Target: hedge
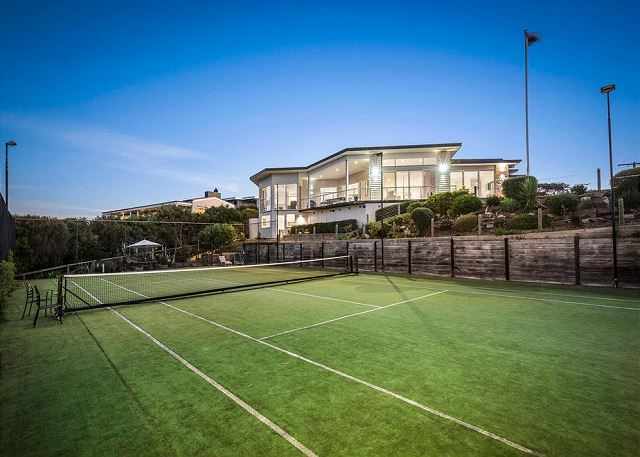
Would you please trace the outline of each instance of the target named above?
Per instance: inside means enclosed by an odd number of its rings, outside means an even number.
[[[408,210],[408,206],[420,200],[409,200],[403,202],[399,204],[394,203],[384,207],[375,211],[375,217],[376,221],[382,220],[382,216],[384,213],[384,219],[386,219],[397,215],[406,213]],[[400,210],[398,214],[398,204],[400,206]]]
[[[463,215],[455,219],[453,223],[453,227],[456,232],[461,233],[465,233],[473,231],[477,229],[478,225],[478,219],[477,215],[472,213]]]
[[[511,228],[521,230],[532,230],[538,228],[538,216],[533,214],[524,213],[516,216],[509,224]],[[549,215],[544,215],[542,223],[543,223],[543,228],[550,227],[552,219]]]
[[[348,219],[344,220],[330,222],[298,225],[294,225],[291,229],[292,232],[297,233],[312,233],[315,226],[316,233],[335,233],[335,226],[338,225],[338,233],[345,233],[358,229],[358,223],[356,219]]]

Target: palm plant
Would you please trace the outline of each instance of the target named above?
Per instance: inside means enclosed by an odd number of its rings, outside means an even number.
[[[519,195],[519,199],[524,210],[529,211],[537,208],[538,204],[537,196],[537,181],[531,177],[527,177],[522,181]]]

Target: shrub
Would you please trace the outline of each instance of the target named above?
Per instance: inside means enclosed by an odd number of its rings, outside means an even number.
[[[521,230],[532,230],[538,228],[538,219],[537,215],[525,213],[517,215],[511,222],[510,225],[511,228]],[[544,215],[543,218],[543,228],[551,226],[551,217]]]
[[[415,201],[410,203],[407,207],[407,212],[410,213],[416,208],[428,208],[428,204],[426,200],[422,201]]]
[[[575,214],[572,214],[570,219],[572,225],[578,227],[582,225],[582,221],[579,215]]]
[[[442,192],[430,196],[427,200],[427,205],[435,214],[442,215],[446,215],[451,207],[453,200],[453,194],[449,192]]]
[[[486,206],[491,208],[493,207],[497,207],[499,206],[501,202],[501,198],[497,196],[494,195],[492,196],[487,197],[486,202]]]
[[[637,167],[625,170],[618,173],[614,176],[614,183],[616,198],[623,198],[624,201],[625,209],[635,209],[640,208],[640,167]]]
[[[477,197],[466,193],[456,197],[453,201],[451,208],[452,215],[459,215],[471,213],[478,211],[482,208],[482,201]]]
[[[368,222],[365,226],[365,233],[371,237],[375,238],[379,237],[380,231],[380,226],[377,224],[373,222]]]
[[[388,218],[409,212],[409,206],[415,203],[419,203],[420,202],[411,200],[409,201],[405,201],[401,203],[397,204],[390,204],[382,208],[375,211],[375,215],[376,221],[382,220],[383,214],[385,220]]]
[[[466,214],[456,218],[453,224],[454,230],[459,233],[463,233],[470,232],[477,229],[478,223],[477,214]]]
[[[546,205],[550,213],[559,216],[564,216],[575,211],[580,203],[579,197],[575,194],[571,192],[567,192],[550,196],[546,199]]]
[[[442,219],[440,222],[440,228],[446,230],[451,229],[453,226],[453,221],[450,219]]]
[[[520,206],[518,202],[514,199],[510,198],[506,198],[502,199],[500,203],[500,208],[502,211],[509,212],[515,212],[519,210]]]
[[[0,262],[0,320],[4,320],[6,316],[6,311],[10,294],[11,294],[14,288],[14,282],[15,268],[11,251],[9,253],[7,260]]]
[[[577,185],[572,186],[570,190],[570,192],[578,196],[585,194],[588,190],[587,186],[584,184],[575,184]]]
[[[257,209],[251,208],[246,208],[242,210],[242,214],[243,218],[245,221],[252,218],[258,218],[258,213]]]
[[[431,224],[434,217],[433,213],[430,209],[422,207],[417,207],[412,210],[410,214],[413,222],[417,230],[418,236],[425,236]]]
[[[538,204],[537,197],[538,187],[536,178],[531,176],[527,176],[521,183],[519,193],[517,199],[519,203],[524,210],[531,210],[537,208]]]
[[[509,178],[505,180],[502,184],[502,192],[506,198],[517,199],[520,192],[522,182],[525,180],[526,176],[519,176],[517,177]]]
[[[236,230],[231,224],[213,224],[208,226],[198,234],[198,240],[202,243],[205,248],[211,248],[216,253],[220,253],[229,247],[236,240]]]
[[[500,236],[502,236],[506,234],[506,230],[503,228],[499,227],[495,229],[495,235]]]

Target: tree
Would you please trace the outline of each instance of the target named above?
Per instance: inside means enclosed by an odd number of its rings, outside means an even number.
[[[445,216],[451,207],[453,200],[453,196],[451,192],[441,192],[430,196],[427,200],[427,206],[436,214]]]
[[[482,208],[482,201],[477,197],[470,194],[466,193],[456,197],[453,201],[451,208],[451,213],[455,216],[476,212]]]
[[[202,216],[203,222],[216,223],[242,223],[244,219],[242,214],[237,208],[231,207],[219,206],[221,207],[211,207],[205,210],[204,214]]]
[[[247,221],[252,218],[258,218],[259,213],[257,209],[253,208],[244,208],[242,211],[242,216],[245,221]]]
[[[614,186],[616,194],[616,198],[623,198],[626,209],[633,209],[640,208],[640,167],[637,167],[618,172],[614,177]]]
[[[433,212],[429,208],[421,207],[416,207],[411,211],[410,215],[413,222],[417,230],[419,236],[425,236],[428,229],[434,217]]]
[[[213,224],[208,226],[198,234],[198,239],[204,247],[210,247],[213,252],[220,254],[226,249],[229,248],[236,238],[236,231],[232,225],[228,224]]]
[[[514,177],[506,179],[502,184],[502,192],[506,198],[510,198],[518,200],[518,195],[520,191],[521,187],[521,183],[523,182],[526,177],[524,176],[517,176],[519,177]]]
[[[522,207],[525,211],[529,211],[537,208],[538,201],[537,200],[537,191],[538,187],[536,178],[531,176],[527,176],[520,184],[520,189],[517,199]]]
[[[588,190],[587,185],[585,184],[577,184],[573,186],[572,185],[570,192],[578,196],[584,195]]]

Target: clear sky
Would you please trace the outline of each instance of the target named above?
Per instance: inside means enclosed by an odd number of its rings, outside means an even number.
[[[603,179],[608,179],[606,102],[598,87],[615,82],[618,90],[612,95],[614,162],[640,161],[640,1],[418,2],[282,2],[54,1],[2,0],[0,95],[0,131],[3,141],[14,138],[19,145],[10,151],[10,208],[14,214],[41,214],[61,216],[92,216],[103,210],[198,196],[217,186],[224,196],[256,195],[257,189],[247,178],[264,167],[305,165],[346,147],[428,143],[463,142],[458,158],[524,158],[523,28],[542,34],[541,40],[530,48],[530,117],[532,173],[542,180],[595,183],[595,168],[603,168]]]

